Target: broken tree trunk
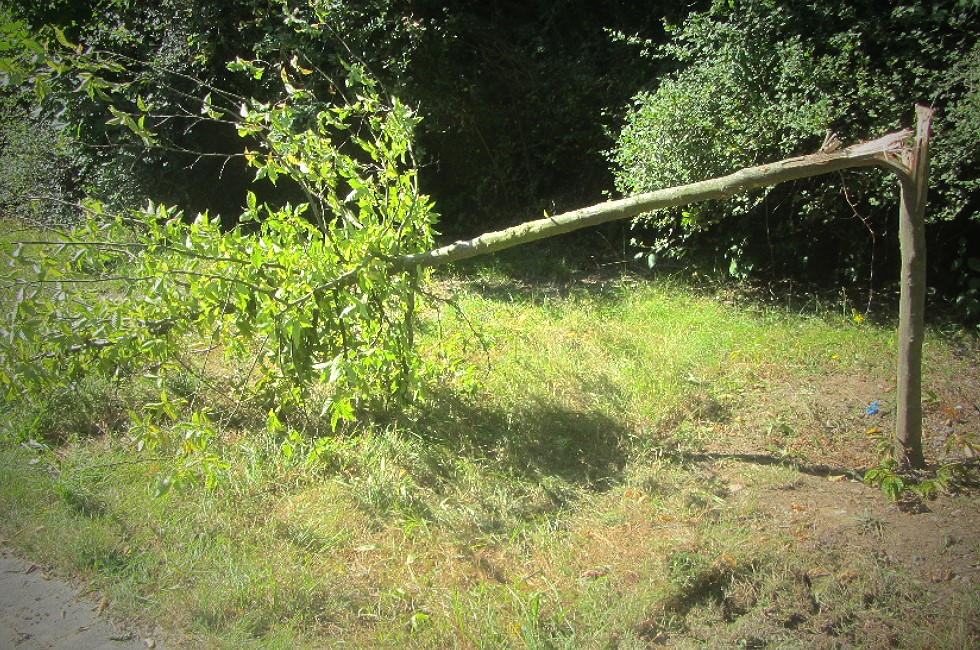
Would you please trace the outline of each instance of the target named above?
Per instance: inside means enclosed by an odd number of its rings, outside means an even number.
[[[502,230],[483,234],[473,239],[461,241],[426,252],[399,257],[392,262],[395,270],[438,265],[459,261],[608,222],[630,218],[654,210],[711,200],[723,199],[751,190],[818,175],[854,168],[877,167],[887,169],[903,177],[911,177],[901,158],[912,131],[904,130],[836,152],[806,155],[759,166],[746,168],[725,176],[611,201],[525,223]]]
[[[612,201],[528,222],[422,253],[402,256],[388,262],[395,271],[455,262],[612,221],[630,218],[654,210],[710,200],[724,199],[736,194],[789,181],[855,168],[878,167],[894,173],[901,183],[900,236],[902,263],[897,392],[896,449],[900,461],[905,467],[919,468],[924,465],[921,440],[921,361],[924,326],[925,266],[924,213],[927,194],[929,136],[933,110],[917,105],[917,126],[914,143],[910,146],[911,129],[900,131],[838,151],[825,151],[741,170],[725,176]]]
[[[896,451],[901,465],[917,469],[925,466],[922,447],[921,371],[926,285],[926,258],[924,216],[927,197],[927,187],[929,164],[929,142],[933,110],[922,106],[916,106],[917,124],[915,141],[904,162],[911,176],[900,175],[901,190],[900,219],[901,276],[900,317],[898,341],[896,444]]]

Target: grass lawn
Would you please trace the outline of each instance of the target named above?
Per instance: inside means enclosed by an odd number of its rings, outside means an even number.
[[[243,412],[221,429],[212,486],[190,481],[157,497],[158,481],[172,469],[173,458],[137,450],[125,413],[147,394],[137,378],[122,384],[96,378],[77,384],[71,394],[50,396],[42,410],[11,402],[0,407],[0,532],[6,544],[62,573],[83,577],[108,597],[114,615],[161,628],[169,647],[512,647],[516,648],[875,647],[960,648],[980,646],[980,500],[966,488],[939,493],[935,499],[893,502],[857,479],[879,459],[878,446],[893,430],[895,328],[889,317],[857,319],[848,301],[829,307],[766,303],[735,291],[705,291],[678,279],[568,270],[556,261],[532,270],[530,279],[513,270],[531,267],[516,254],[441,273],[435,290],[457,307],[432,302],[421,337],[428,354],[468,360],[404,413],[377,415],[328,438],[268,423],[262,413]],[[980,434],[980,347],[975,336],[930,330],[925,349],[926,453],[932,463],[963,450],[953,443]]]

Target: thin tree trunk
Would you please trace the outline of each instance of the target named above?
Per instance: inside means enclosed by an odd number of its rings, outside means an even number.
[[[933,110],[922,106],[916,106],[917,126],[915,143],[905,163],[911,173],[910,177],[901,177],[900,228],[899,232],[901,251],[901,282],[897,382],[896,450],[901,465],[913,468],[923,468],[925,464],[922,447],[921,373],[926,285],[926,258],[924,216],[927,199],[930,133]]]

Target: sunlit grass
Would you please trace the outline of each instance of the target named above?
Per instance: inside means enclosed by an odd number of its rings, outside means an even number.
[[[757,503],[731,498],[742,487],[793,486],[798,473],[780,460],[827,456],[818,433],[831,424],[839,446],[856,450],[848,462],[868,462],[863,405],[872,397],[887,403],[894,344],[892,331],[832,309],[811,316],[750,302],[736,306],[677,281],[613,277],[586,284],[558,276],[535,285],[492,266],[441,277],[439,290],[457,302],[429,314],[421,342],[428,354],[467,358],[472,371],[447,378],[416,405],[324,439],[246,418],[222,434],[218,451],[226,464],[213,491],[191,482],[157,498],[154,487],[175,461],[136,451],[125,425],[107,423],[120,405],[139,399],[140,391],[96,383],[58,406],[60,427],[15,405],[3,406],[6,430],[0,453],[0,529],[9,541],[32,555],[93,580],[122,615],[164,622],[176,633],[173,645],[220,647],[320,647],[341,641],[356,647],[645,647],[690,625],[724,625],[737,618],[728,638],[734,644],[752,638],[751,625],[766,625],[765,608],[792,612],[805,562],[794,558],[794,531],[762,531]],[[700,462],[708,451],[768,453],[773,463],[739,466]],[[859,608],[852,593],[826,589],[826,607]],[[887,594],[883,570],[863,566],[866,588]],[[836,394],[827,388],[849,377],[858,383]],[[880,615],[890,617],[898,602],[884,596]],[[946,343],[932,337],[933,352],[941,355]],[[104,422],[86,430],[80,422]]]

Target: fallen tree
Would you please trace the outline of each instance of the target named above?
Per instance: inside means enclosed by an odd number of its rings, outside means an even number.
[[[722,200],[737,194],[790,181],[849,169],[875,167],[889,170],[905,181],[912,179],[912,172],[905,160],[909,153],[908,141],[913,131],[904,130],[836,152],[821,152],[743,169],[724,176],[611,201],[524,223],[502,230],[483,234],[470,240],[460,241],[427,252],[404,256],[394,261],[395,268],[408,268],[414,266],[434,266],[492,253],[516,246],[617,220],[627,219],[655,210],[712,200]]]
[[[410,401],[431,374],[416,347],[414,333],[429,268],[673,206],[720,199],[785,182],[849,169],[882,168],[896,175],[901,187],[902,289],[898,376],[897,456],[906,467],[921,467],[921,356],[925,278],[923,235],[931,110],[919,106],[916,131],[906,130],[841,149],[831,145],[816,153],[740,170],[725,176],[598,204],[434,248],[432,203],[419,191],[412,161],[411,133],[419,118],[395,98],[384,99],[364,71],[352,66],[346,89],[323,103],[302,83],[311,72],[295,57],[277,69],[285,90],[280,102],[265,103],[210,88],[200,105],[158,116],[137,83],[107,80],[136,78],[133,61],[75,46],[58,33],[59,55],[31,41],[29,64],[4,61],[9,79],[33,83],[42,97],[57,87],[107,103],[111,122],[134,133],[145,146],[160,146],[153,125],[182,119],[190,125],[209,120],[235,128],[249,144],[241,155],[261,179],[290,178],[307,199],[298,205],[268,206],[251,194],[234,230],[223,229],[219,218],[203,215],[190,220],[177,210],[153,205],[125,216],[109,215],[97,202],[86,206],[93,216],[81,228],[13,245],[10,258],[23,263],[7,278],[17,293],[0,341],[0,379],[9,399],[39,399],[67,389],[88,373],[193,372],[204,382],[209,356],[197,352],[219,348],[246,370],[229,386],[212,386],[215,399],[260,394],[280,413],[317,402],[335,426],[354,417],[355,405],[371,401]],[[167,395],[135,418],[150,444],[169,444]],[[238,60],[231,67],[259,79],[267,64]],[[190,450],[205,448],[209,434],[187,438]],[[97,284],[113,286],[110,298],[86,289]],[[196,427],[207,432],[203,406]],[[209,343],[189,350],[188,341]],[[194,80],[178,74],[180,85]]]
[[[743,169],[725,176],[612,201],[532,221],[425,252],[403,256],[392,261],[392,268],[400,270],[444,264],[494,252],[612,221],[631,218],[655,210],[705,201],[726,199],[736,194],[799,179],[850,169],[874,167],[892,172],[899,179],[901,196],[899,219],[902,264],[897,384],[896,450],[901,463],[912,468],[922,468],[924,464],[922,448],[921,369],[926,281],[924,219],[928,185],[929,149],[932,109],[920,105],[916,107],[917,123],[915,131],[903,130],[838,151],[825,151]]]

